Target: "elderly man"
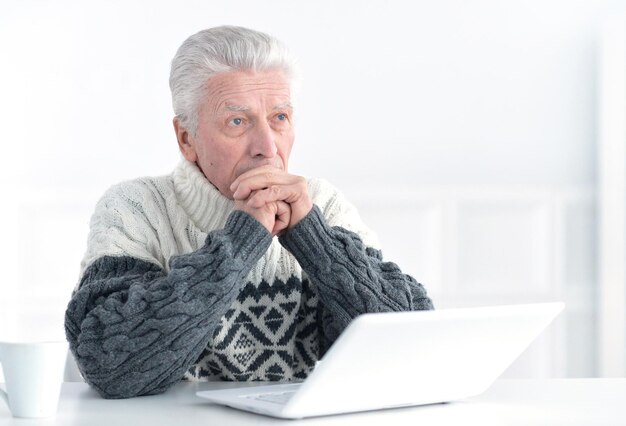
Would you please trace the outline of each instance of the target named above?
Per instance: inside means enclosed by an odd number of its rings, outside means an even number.
[[[328,182],[289,174],[288,163],[294,137],[291,96],[292,62],[284,46],[266,34],[238,27],[218,27],[196,33],[184,42],[173,59],[170,80],[175,116],[173,123],[183,160],[169,176],[131,180],[111,187],[96,205],[80,278],[66,312],[66,332],[73,355],[85,380],[105,398],[121,398],[160,393],[182,379],[247,381],[254,380],[286,381],[305,378],[351,320],[361,313],[432,309],[432,304],[422,286],[392,263],[384,262],[372,232],[363,225],[356,210]]]

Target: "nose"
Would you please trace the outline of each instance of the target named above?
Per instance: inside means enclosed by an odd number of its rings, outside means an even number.
[[[251,151],[250,153],[252,157],[272,158],[276,155],[278,151],[275,139],[275,131],[270,127],[269,123],[262,121],[255,126],[255,130],[251,144]]]

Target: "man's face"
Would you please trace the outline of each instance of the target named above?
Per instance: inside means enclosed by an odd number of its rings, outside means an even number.
[[[289,81],[283,72],[276,70],[261,72],[234,72],[218,75],[209,80],[206,101],[200,105],[197,133],[195,137],[182,129],[175,122],[180,148],[187,160],[196,162],[207,178],[224,195],[232,199],[232,193],[229,188],[231,184],[238,176],[247,171],[263,165],[271,165],[287,172],[289,158],[294,139]]]

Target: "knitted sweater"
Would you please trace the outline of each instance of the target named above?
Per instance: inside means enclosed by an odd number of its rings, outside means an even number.
[[[315,207],[291,230],[275,238],[251,216],[234,208],[234,202],[223,196],[205,177],[195,164],[183,160],[170,176],[134,179],[111,187],[98,202],[91,220],[87,251],[81,265],[80,278],[66,311],[65,328],[70,347],[85,380],[106,399],[161,393],[180,380],[258,380],[287,381],[304,378],[352,319],[361,313],[426,309],[433,307],[423,287],[394,264],[383,261],[374,234],[364,226],[355,208],[326,181],[310,179],[307,186]]]

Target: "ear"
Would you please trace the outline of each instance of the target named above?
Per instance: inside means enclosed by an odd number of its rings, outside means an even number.
[[[189,132],[182,125],[178,117],[174,117],[173,122],[174,127],[180,151],[187,160],[191,162],[196,162],[198,157],[195,148],[195,142],[193,138]]]

